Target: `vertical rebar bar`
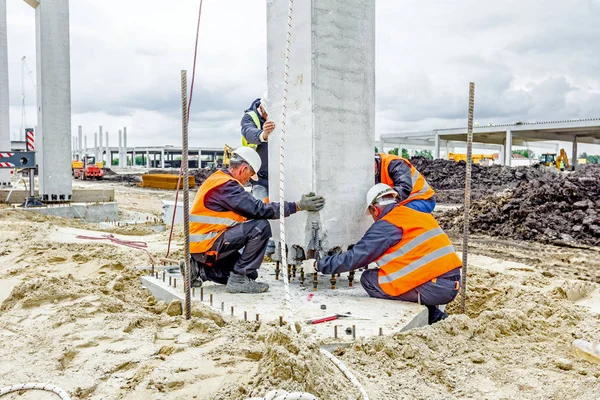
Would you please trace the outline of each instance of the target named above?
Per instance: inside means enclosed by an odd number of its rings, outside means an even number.
[[[474,94],[475,86],[474,82],[470,82],[469,87],[468,123],[467,134],[467,160],[465,172],[465,189],[464,212],[464,226],[462,252],[462,269],[461,302],[462,313],[466,314],[466,297],[467,275],[468,247],[469,226],[471,195],[471,177],[472,155],[473,127],[474,99]]]
[[[189,190],[188,177],[189,173],[188,168],[188,117],[187,80],[187,70],[181,70],[181,87],[182,127],[182,156],[183,180],[184,226],[184,258],[185,280],[184,284],[185,298],[185,319],[191,319],[191,282],[190,259],[189,220]]]

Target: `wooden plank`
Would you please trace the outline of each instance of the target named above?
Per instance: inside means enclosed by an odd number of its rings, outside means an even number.
[[[114,189],[73,189],[72,202],[78,203],[111,202],[115,200]],[[8,203],[13,204],[18,204],[23,203],[28,195],[28,191],[22,190],[14,190],[11,195],[9,189],[0,190],[0,203],[7,203],[7,199],[10,193],[10,197]],[[37,189],[34,196],[39,196]]]

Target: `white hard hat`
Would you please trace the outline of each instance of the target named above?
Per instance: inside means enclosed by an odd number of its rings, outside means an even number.
[[[264,112],[268,114],[269,113],[270,105],[268,94],[268,92],[265,92],[261,98],[260,101],[260,105],[263,108]]]
[[[235,150],[231,153],[237,155],[249,164],[252,169],[254,170],[255,174],[251,178],[256,181],[258,178],[257,174],[261,167],[261,161],[260,157],[256,151],[250,147],[241,147]]]
[[[387,195],[392,195],[397,198],[398,194],[393,188],[386,184],[382,183],[378,183],[373,186],[367,193],[366,197],[367,209],[372,205],[380,198]]]

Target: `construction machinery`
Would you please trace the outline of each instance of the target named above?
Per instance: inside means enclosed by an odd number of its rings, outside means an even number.
[[[549,166],[553,165],[560,170],[564,172],[565,168],[570,169],[570,165],[566,151],[561,148],[558,157],[556,153],[545,153],[541,155],[539,161],[542,165]]]
[[[79,179],[83,180],[90,179],[102,179],[104,173],[103,166],[103,162],[95,163],[95,157],[91,156],[85,156],[82,161],[78,160],[72,160],[72,174],[75,179]]]
[[[476,164],[487,165],[493,163],[493,155],[487,154],[472,154],[472,162]],[[467,155],[463,153],[464,154],[458,153],[448,153],[448,160],[452,160],[456,162],[462,161],[467,162]]]
[[[232,156],[233,148],[226,144],[224,145],[223,162],[223,167],[228,167]]]

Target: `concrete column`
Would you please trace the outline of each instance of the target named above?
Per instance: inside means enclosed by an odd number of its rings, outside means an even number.
[[[448,160],[449,158],[449,141],[445,141],[445,144],[446,158],[444,159]]]
[[[69,0],[59,0],[49,1],[40,1],[36,9],[36,53],[38,122],[37,137],[37,160],[39,168],[39,178],[40,194],[43,200],[50,201],[71,201],[72,191],[71,164],[68,137],[71,131],[71,98],[70,75],[69,4]]]
[[[510,166],[512,165],[512,133],[510,129],[507,129],[506,133],[505,150],[505,165]]]
[[[385,145],[383,138],[381,137],[380,136],[378,148],[380,153],[383,153],[384,151],[384,143]]]
[[[6,0],[0,0],[0,151],[11,151],[11,145],[9,111],[9,79],[8,62],[7,39],[7,31]],[[0,169],[0,187],[5,186],[9,186],[11,182],[10,169]]]
[[[150,168],[150,155],[149,151],[146,151],[146,168]]]
[[[337,246],[344,248],[357,242],[372,223],[365,214],[365,195],[373,183],[373,152],[375,143],[375,0],[365,0],[348,3],[337,0],[295,1],[293,39],[291,45],[287,111],[287,122],[285,160],[285,200],[292,201],[301,197],[301,193],[316,192],[327,198],[328,205],[320,213],[297,213],[286,219],[286,235],[289,246],[297,245],[306,250],[311,238],[312,223],[320,224],[321,245],[324,252]],[[286,1],[267,1],[267,62],[268,90],[272,105],[274,122],[281,128],[282,94],[285,46],[288,6]],[[269,199],[279,201],[280,134],[269,137]],[[274,223],[272,233],[277,243],[279,225]],[[332,157],[332,149],[341,157]]]
[[[94,134],[94,151],[95,161],[98,162],[99,160],[99,155],[98,138],[98,134],[96,131]]]
[[[574,136],[573,140],[572,149],[572,160],[571,164],[572,166],[572,170],[575,170],[578,164],[578,147],[577,136]]]
[[[84,135],[84,146],[83,155],[86,156],[88,155],[87,137],[87,136],[88,135]]]
[[[136,163],[136,159],[137,153],[136,155],[135,147],[133,147],[132,150],[132,163],[131,161],[132,166],[136,166],[137,165]]]
[[[505,145],[500,145],[499,155],[499,159],[500,165],[506,165],[506,158],[505,149]]]
[[[106,158],[107,164],[109,167],[112,166],[112,160],[109,142],[109,134],[110,133],[106,132]]]
[[[80,124],[78,127],[78,146],[79,160],[82,160],[83,152],[83,138],[82,127]]]
[[[433,157],[435,159],[439,159],[440,157],[440,140],[439,133],[435,132],[435,139]]]
[[[125,166],[129,166],[127,158],[128,153],[127,142],[127,129],[128,128],[124,127],[123,134],[123,139],[124,155],[125,153],[124,160]]]
[[[161,149],[161,154],[160,158],[161,162],[161,168],[165,168],[165,153],[164,149]]]
[[[104,162],[104,156],[103,137],[102,126],[99,126],[99,152],[100,156],[98,161]]]
[[[121,169],[124,165],[123,160],[123,139],[122,130],[119,130],[119,138],[118,154],[119,156],[118,165]]]

